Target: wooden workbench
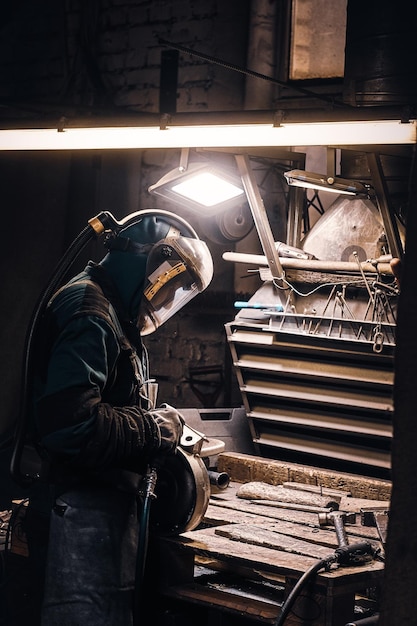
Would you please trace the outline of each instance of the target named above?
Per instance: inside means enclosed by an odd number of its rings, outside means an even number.
[[[177,603],[200,607],[199,626],[223,624],[274,624],[281,610],[282,603],[303,574],[320,559],[332,554],[338,545],[334,528],[320,528],[317,512],[243,499],[236,495],[242,483],[235,482],[232,473],[230,485],[225,489],[212,494],[202,525],[197,529],[178,536],[160,539],[161,558],[162,562],[161,595]],[[374,559],[362,565],[346,566],[332,565],[329,571],[323,570],[313,576],[309,585],[302,590],[285,622],[285,626],[343,626],[355,618],[355,608],[359,596],[365,603],[374,601],[382,581],[384,567],[382,560]],[[389,501],[345,494],[350,478],[345,476],[339,509],[359,512],[362,505],[389,506]],[[349,543],[365,540],[382,549],[380,539],[376,528],[362,525],[358,514],[356,523],[346,527]],[[256,458],[243,455],[225,455],[224,463],[219,457],[219,469],[236,461],[251,462]],[[389,484],[377,485],[371,480],[371,495],[389,494]],[[274,482],[279,485],[277,478],[279,462],[269,462],[277,465]],[[366,496],[363,486],[358,489],[361,496]],[[259,480],[259,470],[255,475]]]

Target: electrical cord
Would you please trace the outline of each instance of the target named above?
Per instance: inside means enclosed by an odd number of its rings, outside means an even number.
[[[33,358],[35,342],[39,326],[46,307],[51,297],[61,282],[63,277],[86,244],[94,234],[94,230],[87,225],[73,242],[59,262],[53,274],[33,312],[26,337],[22,375],[21,392],[21,402],[16,430],[14,437],[15,442],[10,465],[10,473],[15,482],[21,486],[25,487],[34,483],[35,477],[22,474],[20,464],[25,442],[25,437],[28,427],[28,412],[29,392],[33,379]]]
[[[228,69],[250,76],[256,77],[278,85],[284,88],[289,88],[299,92],[301,94],[314,97],[325,102],[343,107],[351,107],[347,103],[339,101],[332,97],[317,93],[303,88],[298,85],[290,85],[273,77],[268,76],[246,68],[244,68],[223,60],[186,47],[179,44],[168,41],[160,37],[158,43],[192,56],[199,58]]]
[[[336,553],[335,553],[320,560],[309,568],[301,577],[297,582],[286,599],[282,607],[274,626],[283,626],[286,619],[295,601],[299,595],[303,587],[309,582],[311,578],[321,570],[324,569],[328,570],[332,564],[338,560]]]
[[[64,277],[80,253],[91,239],[98,234],[102,233],[107,228],[119,228],[124,224],[116,221],[114,217],[108,212],[102,212],[92,219],[72,242],[58,263],[33,312],[26,336],[20,396],[21,402],[14,437],[14,443],[10,465],[10,473],[13,479],[19,486],[26,487],[32,485],[38,477],[23,474],[20,467],[28,426],[28,414],[29,394],[33,381],[33,359],[36,339],[40,324],[49,300],[62,282]]]
[[[337,548],[334,553],[320,560],[309,568],[301,577],[297,582],[287,597],[282,606],[274,626],[283,626],[286,619],[294,603],[303,587],[308,583],[313,576],[323,569],[329,570],[330,566],[336,562],[341,565],[348,566],[359,565],[374,558],[378,558],[379,550],[370,543],[365,541]]]

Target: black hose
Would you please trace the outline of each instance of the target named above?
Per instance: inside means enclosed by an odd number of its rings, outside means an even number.
[[[379,552],[371,543],[364,541],[342,546],[336,549],[334,553],[312,565],[301,577],[291,591],[281,608],[281,611],[274,625],[275,626],[283,626],[285,620],[295,601],[301,590],[313,575],[322,569],[329,569],[330,565],[336,562],[341,565],[348,566],[360,565],[378,556]]]
[[[66,273],[88,241],[94,236],[95,231],[88,225],[75,239],[57,265],[53,274],[42,294],[33,312],[26,337],[22,375],[22,380],[20,393],[21,401],[14,439],[14,445],[10,465],[10,475],[16,483],[23,487],[33,484],[37,477],[21,473],[21,462],[28,426],[28,415],[29,393],[33,380],[33,357],[35,341],[42,316],[51,297],[61,283]]]
[[[95,236],[100,235],[107,231],[112,231],[115,235],[122,229],[140,221],[143,217],[151,215],[168,218],[172,222],[176,223],[188,236],[198,238],[197,233],[185,219],[170,212],[158,209],[147,209],[130,214],[118,222],[110,212],[103,211],[89,221],[88,225],[83,229],[71,244],[58,263],[53,274],[33,312],[26,337],[20,394],[21,402],[15,432],[13,437],[14,441],[10,466],[10,473],[12,478],[19,486],[26,487],[32,485],[39,477],[21,473],[21,461],[28,428],[28,407],[31,387],[33,383],[33,362],[34,348],[40,323],[48,303],[77,257],[89,241]]]
[[[327,569],[333,563],[337,561],[337,555],[332,554],[312,565],[301,577],[297,582],[289,594],[281,608],[280,614],[278,616],[274,626],[283,626],[284,623],[291,609],[301,590],[309,581],[312,577],[322,569]]]
[[[144,577],[148,544],[149,530],[149,523],[151,503],[155,496],[155,490],[157,479],[157,466],[149,467],[145,480],[145,487],[143,495],[143,505],[139,525],[139,530],[138,545],[136,559],[135,586],[135,593],[133,613],[133,618],[134,626],[139,626],[141,621],[140,617],[140,607],[142,599],[142,585]]]

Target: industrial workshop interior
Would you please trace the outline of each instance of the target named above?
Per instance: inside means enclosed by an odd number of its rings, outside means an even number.
[[[417,263],[417,184],[415,155],[417,115],[416,3],[387,0],[22,0],[2,5],[0,28],[0,184],[2,204],[2,272],[0,412],[0,626],[416,626],[417,528],[417,419],[417,297],[412,269]],[[131,617],[55,620],[41,618],[44,589],[44,550],[49,541],[48,517],[36,516],[37,495],[51,488],[28,417],[35,387],[34,347],[52,295],[91,261],[98,264],[122,228],[155,216],[170,217],[208,247],[214,272],[202,261],[207,285],[154,332],[142,333],[157,405],[175,407],[185,423],[175,453],[148,469],[135,497],[139,505],[137,535],[136,575],[130,597]],[[60,565],[62,578],[69,577],[70,552]],[[41,539],[30,540],[34,519]],[[171,276],[156,285],[155,294]],[[123,553],[108,556],[123,561]]]

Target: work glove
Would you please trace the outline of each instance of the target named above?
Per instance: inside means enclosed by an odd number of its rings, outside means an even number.
[[[152,415],[159,429],[160,441],[158,451],[162,452],[165,454],[174,454],[181,438],[185,421],[181,415],[176,409],[165,403],[157,409],[152,411]]]

